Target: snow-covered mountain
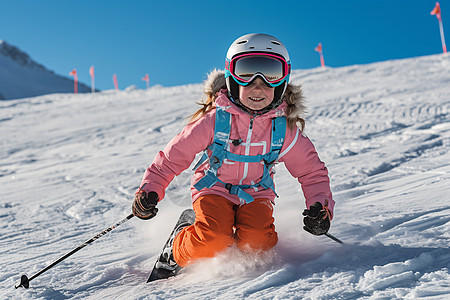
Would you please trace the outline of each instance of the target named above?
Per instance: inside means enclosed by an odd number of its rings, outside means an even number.
[[[53,93],[73,93],[74,89],[73,80],[68,77],[58,75],[47,69],[42,65],[32,60],[29,55],[16,47],[4,41],[0,40],[0,100],[5,100],[29,97]],[[78,91],[81,93],[90,92],[90,87],[78,82]]]
[[[274,250],[261,256],[244,254],[232,249],[215,258],[199,262],[177,277],[149,284],[145,282],[156,257],[181,211],[190,206],[189,181],[191,171],[187,170],[172,182],[155,218],[146,222],[135,217],[30,282],[30,289],[13,289],[22,274],[33,275],[86,240],[130,214],[134,193],[148,165],[169,140],[182,129],[186,116],[193,112],[202,94],[201,84],[143,90],[109,91],[93,94],[55,94],[0,103],[0,299],[330,299],[450,299],[450,56],[434,55],[423,57],[338,68],[295,70],[291,81],[303,85],[307,101],[308,113],[305,133],[312,139],[322,159],[328,166],[336,207],[330,233],[346,242],[343,247],[328,238],[312,236],[303,230],[301,213],[305,207],[299,184],[289,174],[282,165],[277,166],[276,183],[279,198],[275,207],[275,224],[280,240]]]

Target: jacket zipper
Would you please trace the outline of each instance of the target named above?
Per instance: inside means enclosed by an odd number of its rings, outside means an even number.
[[[249,130],[247,134],[246,140],[245,151],[245,155],[249,155],[252,132],[253,127],[254,117],[252,116],[250,120]],[[248,171],[248,163],[244,163],[244,171],[242,176],[240,180],[240,184],[242,184],[243,181],[246,177],[247,179]]]

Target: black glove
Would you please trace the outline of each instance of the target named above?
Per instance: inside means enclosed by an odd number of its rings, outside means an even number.
[[[156,206],[159,200],[158,194],[152,191],[147,193],[141,189],[136,195],[132,207],[132,211],[134,215],[141,219],[146,220],[150,219],[156,216],[158,209]]]
[[[314,235],[322,235],[327,233],[330,227],[330,213],[326,207],[325,209],[320,202],[315,202],[309,209],[305,209],[303,213],[304,217],[303,221],[305,226],[302,228],[306,231]]]

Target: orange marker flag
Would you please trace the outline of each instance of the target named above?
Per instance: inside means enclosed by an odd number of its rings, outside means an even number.
[[[115,74],[113,74],[113,79],[114,85],[116,90],[119,90],[118,85],[117,75]]]
[[[146,87],[149,88],[149,76],[147,73],[145,76],[141,78],[142,80],[146,82]]]
[[[322,49],[322,45],[320,42],[317,47],[316,46],[314,50],[318,52],[319,52],[320,56],[321,66],[323,68],[325,67],[323,54]]]
[[[437,15],[435,16],[439,19],[437,20],[441,20],[441,13],[440,6],[439,2],[436,2],[436,6],[435,7],[431,13],[431,15]]]
[[[431,11],[431,15],[436,15],[437,18],[439,22],[440,32],[441,40],[443,51],[443,53],[447,53],[447,47],[446,49],[445,39],[442,21],[440,5],[439,2],[436,2],[436,4],[435,8]]]
[[[89,72],[91,79],[91,92],[94,93],[95,93],[95,79],[94,66],[91,66],[89,70]]]
[[[77,72],[75,67],[69,74],[70,75],[74,77],[74,93],[77,94],[78,92],[78,86],[77,88],[78,83]]]
[[[320,42],[316,48],[315,46],[315,51],[320,52],[322,52],[322,45]]]

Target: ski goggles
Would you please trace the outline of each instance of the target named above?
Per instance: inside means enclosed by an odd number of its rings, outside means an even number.
[[[246,86],[253,82],[256,77],[261,77],[270,87],[276,87],[289,80],[290,70],[291,65],[283,57],[268,53],[247,53],[235,57],[230,61],[226,59],[225,72],[225,78],[231,76],[235,79],[237,83],[243,86]]]

